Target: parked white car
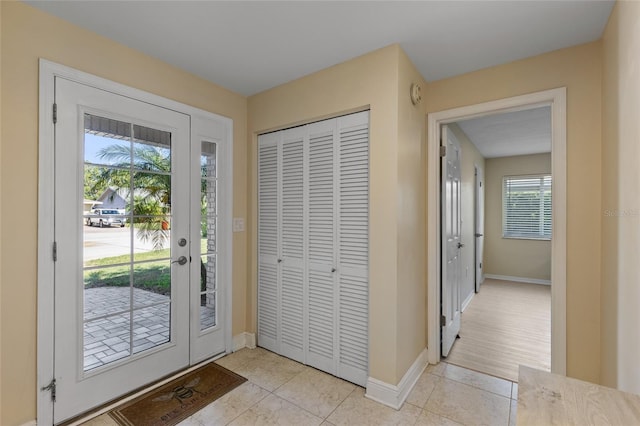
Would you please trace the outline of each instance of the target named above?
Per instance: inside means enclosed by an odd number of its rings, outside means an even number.
[[[100,227],[109,226],[109,227],[116,226],[124,227],[125,225],[126,217],[117,210],[113,209],[93,209],[86,219],[87,225],[92,226],[96,225]]]

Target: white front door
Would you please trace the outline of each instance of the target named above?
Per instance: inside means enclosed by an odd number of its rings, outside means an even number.
[[[216,141],[205,136],[197,140],[191,138],[191,116],[57,77],[54,85],[58,119],[55,128],[55,201],[54,216],[57,259],[55,263],[54,372],[57,393],[54,408],[54,422],[58,423],[187,366],[191,363],[224,350],[224,338],[219,320],[216,227],[217,208]]]
[[[483,266],[484,236],[484,181],[484,172],[481,166],[476,166],[475,191],[475,264],[475,291],[478,292],[483,281],[484,281]]]
[[[441,204],[442,208],[441,217],[442,262],[441,305],[441,349],[442,356],[447,357],[460,330],[460,318],[461,310],[460,289],[461,261],[460,257],[461,239],[461,208],[460,204],[461,184],[461,176],[460,161],[461,151],[460,144],[448,127],[443,125],[442,132],[442,144],[445,148],[447,154],[442,158],[441,193]]]

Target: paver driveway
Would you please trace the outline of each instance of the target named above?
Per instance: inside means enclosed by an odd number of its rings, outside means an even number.
[[[85,317],[84,334],[84,371],[89,370],[123,358],[129,356],[132,348],[135,354],[168,341],[170,334],[170,297],[139,289],[133,289],[134,310],[132,317],[129,311],[132,290],[128,287],[99,287],[84,290],[84,313]],[[204,306],[200,306],[200,315],[202,327],[206,328],[212,326],[215,318],[214,309]],[[131,322],[133,318],[133,334],[131,334]],[[133,337],[133,349],[129,343]]]

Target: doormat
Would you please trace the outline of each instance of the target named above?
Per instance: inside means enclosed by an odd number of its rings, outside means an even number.
[[[109,415],[119,424],[125,426],[172,426],[187,418],[228,392],[245,382],[247,379],[214,363],[210,363],[181,377],[136,398],[110,411]]]

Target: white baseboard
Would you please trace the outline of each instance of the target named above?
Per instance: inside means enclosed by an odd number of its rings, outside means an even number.
[[[461,307],[461,311],[464,312],[464,311],[467,307],[475,294],[475,290],[473,291],[471,291],[467,298],[463,302]]]
[[[427,349],[425,348],[419,355],[412,365],[405,374],[398,385],[392,385],[371,377],[368,378],[365,397],[383,404],[397,410],[401,408],[408,395],[413,388],[428,364],[427,357]]]
[[[519,282],[525,283],[545,285],[551,285],[551,280],[547,280],[531,278],[519,277],[488,274],[486,274],[483,276],[486,278],[500,280]]]
[[[36,420],[32,420],[30,421],[25,423],[20,426],[37,426],[37,422]]]
[[[256,347],[256,339],[254,333],[243,332],[233,337],[233,352],[237,351],[243,348],[250,348],[252,349]]]

